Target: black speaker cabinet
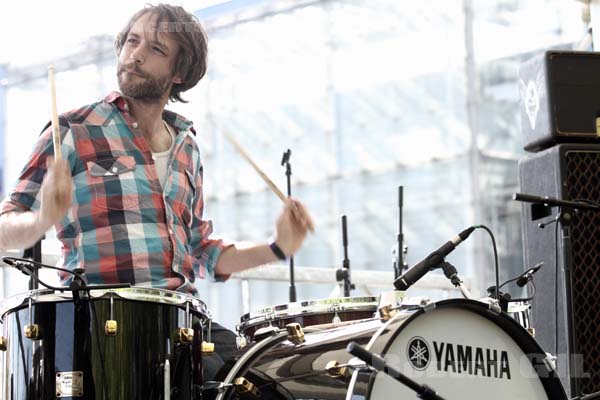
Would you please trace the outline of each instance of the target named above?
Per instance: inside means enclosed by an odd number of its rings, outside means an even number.
[[[600,53],[564,51],[549,51],[522,64],[519,71],[519,83],[521,99],[521,124],[525,150],[533,152],[540,151],[557,143],[572,142],[600,142],[595,119],[600,116]]]
[[[546,264],[534,277],[537,290],[532,305],[532,322],[536,332],[536,338],[545,351],[558,356],[557,367],[566,390],[572,396],[592,393],[600,390],[600,213],[589,211],[573,212],[570,224],[570,238],[565,238],[559,225],[551,224],[542,229],[537,224],[551,222],[559,209],[546,209],[547,214],[524,202],[522,224],[523,229],[525,266],[532,266],[541,261]],[[520,184],[522,193],[552,197],[564,200],[584,200],[600,202],[600,144],[561,144],[530,156],[519,163]],[[564,269],[570,262],[571,268],[570,298],[568,296]],[[558,312],[558,324],[555,324],[555,312]],[[571,335],[572,345],[569,349],[569,335]],[[569,333],[569,318],[573,327]],[[555,298],[555,285],[559,287]],[[568,356],[572,361],[569,368]]]

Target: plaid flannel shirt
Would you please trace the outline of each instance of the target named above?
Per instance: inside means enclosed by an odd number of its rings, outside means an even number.
[[[59,121],[62,143],[62,156],[70,164],[74,185],[73,205],[64,218],[55,226],[58,238],[63,245],[59,266],[69,269],[83,268],[90,283],[124,283],[183,291],[196,295],[195,277],[214,277],[214,267],[225,244],[220,240],[208,239],[212,229],[211,221],[203,221],[202,166],[191,122],[170,111],[164,111],[163,118],[177,133],[167,179],[163,190],[160,185],[150,148],[129,112],[125,99],[116,91],[101,101],[61,115]],[[46,158],[53,155],[52,132],[48,126],[41,135],[13,190],[0,206],[0,213],[39,209],[41,184],[46,172]],[[70,280],[70,274],[62,273],[61,278],[65,284]]]

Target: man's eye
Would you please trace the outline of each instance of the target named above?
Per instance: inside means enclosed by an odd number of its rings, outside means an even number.
[[[159,53],[164,55],[166,53],[160,48],[155,46],[154,45],[153,50]]]

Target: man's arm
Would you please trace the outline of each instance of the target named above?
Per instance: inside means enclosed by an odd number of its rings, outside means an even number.
[[[31,247],[42,237],[49,227],[42,223],[39,212],[29,211],[23,212],[10,212],[0,216],[0,250],[15,249],[23,249]]]
[[[64,160],[54,161],[49,157],[47,162],[48,170],[41,187],[40,209],[37,211],[9,212],[0,216],[0,249],[25,248],[30,247],[38,241],[50,227],[61,220],[65,215],[72,204],[72,197],[73,193],[71,173],[68,163]]]
[[[287,257],[293,255],[301,246],[307,234],[308,230],[314,231],[314,225],[309,214],[300,201],[292,199],[288,199],[286,206],[277,220],[275,242]],[[225,275],[279,260],[271,249],[268,244],[260,244],[247,248],[239,249],[233,246],[227,247],[221,254],[218,259],[215,269],[215,274],[220,275]]]

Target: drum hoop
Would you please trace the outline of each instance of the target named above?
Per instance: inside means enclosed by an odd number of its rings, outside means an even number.
[[[295,317],[318,314],[326,312],[339,312],[376,310],[378,305],[378,297],[354,297],[326,299],[315,300],[276,305],[262,308],[253,312],[247,313],[240,318],[240,326],[252,326],[253,324],[260,323],[284,317]]]
[[[545,357],[545,352],[537,342],[520,324],[507,314],[503,312],[492,311],[489,304],[483,303],[475,300],[465,299],[448,299],[434,303],[434,309],[444,308],[456,306],[461,309],[473,312],[484,318],[489,320],[511,337],[519,348],[526,354],[538,354]],[[548,396],[559,396],[562,394],[564,399],[567,399],[566,394],[558,376],[549,377],[538,376]],[[409,315],[403,322],[399,329],[395,330],[388,341],[382,349],[381,354],[384,357],[389,348],[405,326],[423,313],[430,312],[430,308],[421,307]],[[402,317],[406,317],[406,313],[398,313],[375,332],[365,349],[370,350],[379,337],[381,333],[393,323]],[[557,397],[548,397],[552,399]],[[370,393],[371,387],[368,388]]]
[[[184,306],[187,302],[192,306],[191,311],[199,313],[210,319],[210,314],[205,303],[199,299],[191,295],[166,289],[142,287],[133,287],[128,288],[93,290],[89,291],[91,299],[109,299],[112,295],[117,299],[157,303],[178,306]],[[52,302],[60,302],[73,300],[71,291],[58,292],[48,289],[37,289],[14,295],[0,302],[0,318],[4,318],[7,313],[26,304],[31,297],[33,304]]]
[[[237,377],[240,372],[241,368],[245,367],[248,363],[250,361],[263,354],[261,350],[266,347],[269,347],[273,343],[284,341],[287,337],[287,331],[281,331],[257,342],[245,352],[236,361],[233,367],[229,371],[224,380],[224,383],[228,383],[233,381]],[[220,395],[226,392],[222,392],[217,399],[221,398]]]

